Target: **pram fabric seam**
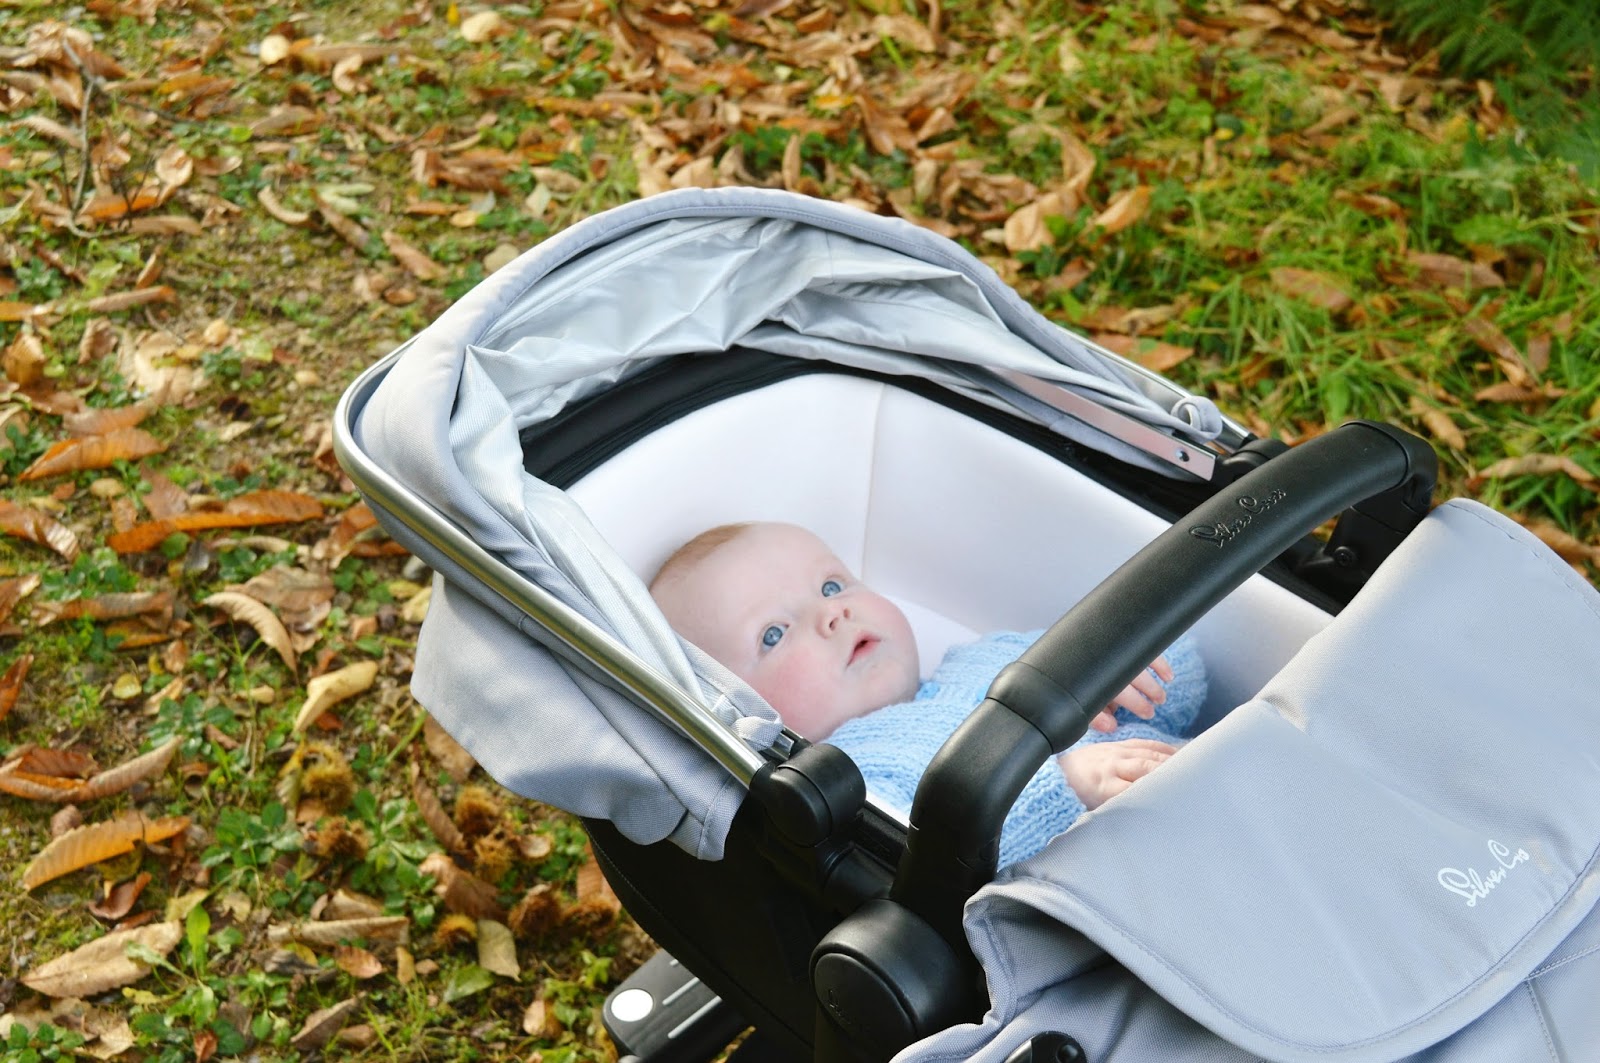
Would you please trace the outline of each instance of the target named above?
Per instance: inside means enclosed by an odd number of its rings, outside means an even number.
[[[1572,962],[1595,954],[1600,951],[1600,945],[1595,945],[1535,969],[1528,976],[1529,981],[1537,979]]]
[[[1528,994],[1531,1007],[1538,1021],[1541,1034],[1552,1063],[1562,1063],[1561,1057],[1553,1038],[1542,1003],[1534,986],[1528,981],[1524,981],[1521,986]]]

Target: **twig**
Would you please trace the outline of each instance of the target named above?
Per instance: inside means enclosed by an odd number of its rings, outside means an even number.
[[[408,747],[422,731],[427,718],[425,714],[419,714],[418,718],[409,732],[387,755],[379,766],[386,770],[392,763],[396,756]]]
[[[88,69],[67,40],[63,37],[61,44],[83,79],[84,86],[79,119],[80,132],[83,143],[83,157],[73,202],[65,226],[75,235],[83,239],[92,239],[91,234],[79,229],[75,218],[84,205],[84,195],[91,167],[92,143],[89,128],[89,118],[93,95],[99,78]]]

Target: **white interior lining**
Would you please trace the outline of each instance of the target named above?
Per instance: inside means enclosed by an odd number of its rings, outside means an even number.
[[[851,376],[812,374],[731,398],[685,416],[622,451],[569,490],[618,554],[647,581],[672,550],[708,527],[735,521],[775,519],[814,530],[864,580],[902,605],[917,635],[924,674],[933,670],[947,648],[989,630],[1045,627],[1167,525],[1157,517],[1018,439],[928,400],[891,386]],[[1205,722],[1248,699],[1330,617],[1262,576],[1254,577],[1202,620],[1195,630],[1213,680]]]

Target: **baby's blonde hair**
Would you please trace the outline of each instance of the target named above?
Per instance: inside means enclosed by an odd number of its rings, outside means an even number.
[[[718,548],[733,540],[750,528],[753,522],[741,522],[720,525],[704,531],[677,548],[662,564],[648,585],[652,594],[667,581],[703,560]]]

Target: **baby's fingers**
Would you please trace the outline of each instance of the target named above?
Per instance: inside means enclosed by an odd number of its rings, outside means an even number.
[[[1174,673],[1168,660],[1163,655],[1157,657],[1153,663],[1149,666],[1163,682],[1171,682],[1174,677]]]
[[[1096,715],[1091,722],[1091,728],[1102,733],[1110,733],[1116,729],[1117,722],[1113,714],[1114,705]]]

